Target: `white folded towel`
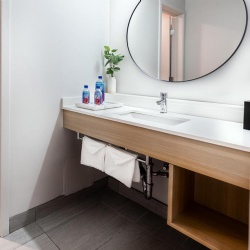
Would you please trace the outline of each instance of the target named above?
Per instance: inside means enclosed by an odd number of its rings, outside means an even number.
[[[89,138],[85,136],[84,138],[83,136],[81,155],[81,164],[96,168],[97,169],[103,172],[104,172],[104,161],[106,148],[106,144]]]
[[[139,182],[140,180],[140,174],[138,161],[136,160],[138,156],[134,154],[129,153],[123,150],[114,148],[115,147],[107,146],[106,150],[105,165],[105,173],[113,177],[121,182],[130,188],[132,184],[132,181]]]

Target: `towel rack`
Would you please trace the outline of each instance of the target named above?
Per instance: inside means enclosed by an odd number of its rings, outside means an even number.
[[[153,175],[156,176],[168,177],[168,172],[160,172],[162,171],[153,172],[152,169],[153,167],[152,158],[146,155],[146,157],[145,155],[146,160],[143,160],[139,158],[136,159],[139,163],[141,179],[143,191],[144,195],[146,199],[151,199],[152,197],[152,190],[153,186],[152,177]],[[77,132],[77,139],[79,140],[83,140],[83,137],[81,137],[79,132]],[[144,164],[145,166],[145,167],[143,166]]]
[[[77,140],[83,140],[83,137],[81,137],[79,132],[77,132]],[[137,162],[141,162],[147,164],[147,160],[143,160],[139,158],[135,160],[139,161]],[[110,145],[112,144],[107,144]],[[126,149],[125,148],[125,150],[126,150]],[[147,156],[146,155],[146,157],[147,157]]]
[[[83,140],[83,137],[80,137],[80,133],[78,131],[77,134],[77,140]]]

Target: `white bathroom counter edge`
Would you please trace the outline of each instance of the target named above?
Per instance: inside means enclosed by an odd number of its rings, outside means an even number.
[[[235,122],[225,121],[208,118],[186,115],[171,113],[167,113],[166,115],[177,118],[189,119],[189,121],[177,125],[171,126],[173,125],[154,124],[154,123],[145,121],[141,122],[137,122],[128,120],[124,120],[114,115],[116,113],[128,111],[132,110],[141,112],[160,115],[159,111],[133,107],[128,106],[124,106],[120,108],[111,109],[95,111],[79,108],[74,105],[65,105],[62,109],[74,112],[92,116],[104,119],[109,120],[153,130],[178,136],[196,140],[243,151],[250,152],[250,130],[243,130],[243,124]]]

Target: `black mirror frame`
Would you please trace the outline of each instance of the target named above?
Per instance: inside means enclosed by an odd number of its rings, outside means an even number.
[[[236,48],[235,50],[229,58],[222,64],[218,67],[212,71],[202,76],[196,78],[183,81],[172,81],[175,83],[180,83],[187,82],[199,79],[211,74],[216,71],[227,63],[234,55],[239,48],[242,43],[246,33],[248,25],[248,11],[247,6],[245,0],[242,0],[244,4],[246,13],[246,22],[244,31],[243,35],[239,44]],[[133,15],[142,0],[139,0],[138,4],[137,4],[132,13],[129,19],[129,20],[126,33],[126,38],[127,48],[132,59],[135,64],[143,73],[156,80],[167,82],[171,82],[170,81],[162,80],[157,78],[150,75],[141,68],[135,61],[133,57],[129,48],[128,40],[128,36],[129,26]]]

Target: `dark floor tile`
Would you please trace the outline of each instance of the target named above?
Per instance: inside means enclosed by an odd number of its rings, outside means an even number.
[[[132,221],[135,221],[139,219],[149,211],[140,205],[134,202],[131,202],[131,203],[119,210],[118,212],[125,216],[128,219]]]
[[[108,177],[95,181],[93,185],[89,187],[82,189],[82,190],[67,196],[61,196],[53,200],[41,205],[36,208],[36,219],[39,219],[45,217],[50,214],[59,209],[65,207],[74,202],[84,200],[91,196],[98,196],[103,195],[103,194],[107,188],[108,184]]]
[[[61,197],[47,204],[42,205],[38,213],[39,220],[35,223],[23,228],[8,236],[10,240],[19,243],[14,246],[25,245],[17,249],[23,250],[27,246],[33,249],[56,250],[56,249],[65,250],[141,250],[206,250],[207,248],[203,246],[172,228],[166,225],[166,220],[159,216],[149,211],[137,203],[113,191],[106,188],[106,180],[97,184],[97,189],[88,188],[66,197]],[[44,229],[46,234],[42,233]]]
[[[108,188],[118,193],[119,193],[119,188],[120,182],[115,179],[111,177],[109,177],[108,180]]]
[[[73,199],[65,206],[57,210],[45,217],[38,220],[37,222],[39,225],[45,232],[61,224],[78,215],[82,213],[88,209],[98,204],[100,199],[98,195],[92,195],[91,197],[79,199]]]
[[[126,187],[126,186],[120,183],[119,188],[119,193],[129,199],[141,205],[156,214],[164,218],[166,218],[167,214],[167,206],[164,204],[154,199],[145,199],[145,197],[142,193],[135,189]]]
[[[119,225],[117,220],[121,218],[117,218],[110,224],[106,227],[105,226],[105,231],[111,232],[110,233],[110,239],[106,241],[103,245],[96,249],[101,250],[109,250],[113,249],[126,250],[159,250],[163,249],[166,250],[166,249],[163,243],[153,237],[141,228],[134,223],[127,220],[128,221],[120,221]],[[115,226],[116,230],[114,230],[114,224],[117,223],[117,225]]]
[[[5,239],[16,243],[20,245],[22,245],[43,234],[44,233],[43,231],[36,222],[34,222],[22,228],[21,228],[5,237]]]
[[[172,228],[167,225],[162,227],[155,231],[153,235],[162,242],[166,245],[167,249],[175,250],[180,248],[186,240],[187,238],[187,236]]]
[[[92,232],[90,232],[91,235],[87,238],[85,240],[83,245],[76,250],[80,250],[85,249],[87,250],[92,249],[97,249],[101,246],[108,242],[117,234],[122,234],[124,229],[125,228],[130,224],[132,223],[126,219],[126,218],[122,216],[117,214],[115,218],[111,220],[107,223],[100,226],[99,228]]]
[[[25,245],[18,248],[15,250],[25,250],[29,249],[44,250],[57,250],[59,249],[49,238],[46,234],[42,234],[42,235],[31,241],[25,244]]]
[[[151,242],[146,246],[144,246],[146,247],[142,249],[144,250],[173,250],[172,248],[168,248],[166,245],[159,241],[159,242],[154,240]]]
[[[119,224],[122,226],[126,220],[124,217],[120,216],[113,210],[101,204],[91,208],[77,216],[58,226],[47,232],[48,235],[53,241],[62,250],[80,250],[87,249],[85,250],[95,249],[106,242],[112,237],[112,233],[109,233],[109,230],[113,230],[117,231],[117,226],[114,225],[110,227],[109,226],[112,221],[119,216],[120,218]]]
[[[135,222],[141,227],[148,232],[152,234],[161,227],[165,226],[166,224],[166,220],[163,218],[151,212],[147,212],[146,214],[139,219],[139,220]]]
[[[36,208],[36,220],[40,219],[41,218],[45,217],[66,205],[66,200],[65,196],[61,196],[57,198],[45,203],[41,205]]]
[[[120,197],[124,197],[123,196],[116,192],[110,189],[106,189],[102,197],[103,204],[104,202],[105,204],[113,201]]]
[[[178,250],[209,250],[208,248],[195,241],[190,238],[188,238]]]
[[[103,197],[102,202],[124,216],[128,219],[132,221],[136,221],[137,220],[147,213],[148,210],[140,205],[132,201],[121,195],[115,193],[109,190]]]

